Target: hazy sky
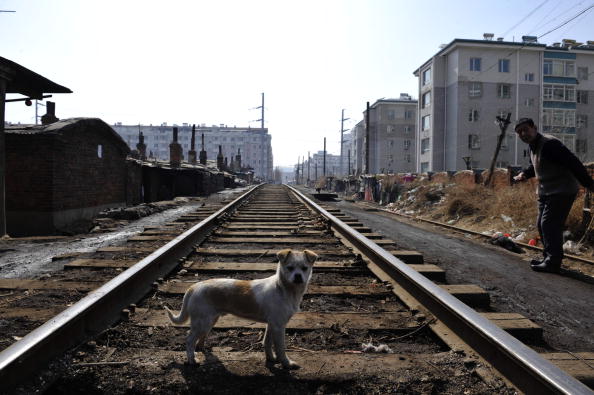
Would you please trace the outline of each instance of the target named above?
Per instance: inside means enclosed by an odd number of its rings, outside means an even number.
[[[481,39],[484,31],[518,41],[523,34],[542,35],[594,3],[574,0],[422,1],[377,0],[341,1],[326,0],[272,1],[245,0],[241,1],[200,0],[184,1],[0,0],[0,10],[12,10],[16,13],[0,13],[0,56],[10,59],[72,90],[73,94],[54,95],[58,117],[98,117],[111,124],[118,122],[126,124],[196,123],[258,126],[259,110],[250,109],[260,105],[262,91],[266,96],[266,126],[271,132],[275,165],[291,165],[301,156],[321,150],[326,136],[329,153],[339,153],[341,109],[345,109],[348,129],[361,119],[366,101],[398,96],[403,91],[417,98],[417,82],[412,72],[439,50],[439,45],[457,38]],[[568,37],[581,41],[594,40],[594,9],[539,40],[549,44]],[[6,120],[11,122],[34,123],[34,108],[19,102],[6,104]]]

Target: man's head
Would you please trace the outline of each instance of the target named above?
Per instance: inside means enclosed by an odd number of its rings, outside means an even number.
[[[523,142],[530,144],[536,137],[538,133],[535,124],[531,118],[522,118],[517,121],[515,128],[515,131]]]

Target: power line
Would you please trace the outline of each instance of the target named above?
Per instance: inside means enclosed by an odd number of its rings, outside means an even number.
[[[515,28],[532,15],[545,4],[550,0],[544,0],[541,4],[536,7],[519,21],[502,34],[501,36],[505,37],[505,35]]]
[[[552,13],[554,12],[563,4],[564,0],[560,0],[558,4],[551,9],[527,34],[531,34],[541,29],[564,16],[575,8],[579,7],[583,2],[583,1],[573,5],[564,11],[559,13],[552,18],[547,20]]]
[[[591,9],[594,8],[594,4],[591,5],[577,14],[551,30],[543,34],[538,37],[539,39],[560,28],[564,26],[575,19]]]

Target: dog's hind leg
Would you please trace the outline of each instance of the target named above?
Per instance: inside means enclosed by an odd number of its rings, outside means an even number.
[[[195,354],[194,354],[197,344],[201,351],[203,350],[206,337],[207,337],[211,329],[214,325],[218,319],[218,315],[208,320],[203,319],[191,320],[191,326],[190,331],[186,339],[186,349],[188,361],[189,364],[195,364]]]

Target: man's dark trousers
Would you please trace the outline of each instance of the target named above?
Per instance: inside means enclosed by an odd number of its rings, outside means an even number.
[[[555,195],[543,196],[538,197],[538,214],[537,225],[544,247],[543,255],[545,260],[556,266],[561,264],[563,257],[563,228],[576,196],[575,194],[568,195],[560,194]]]

